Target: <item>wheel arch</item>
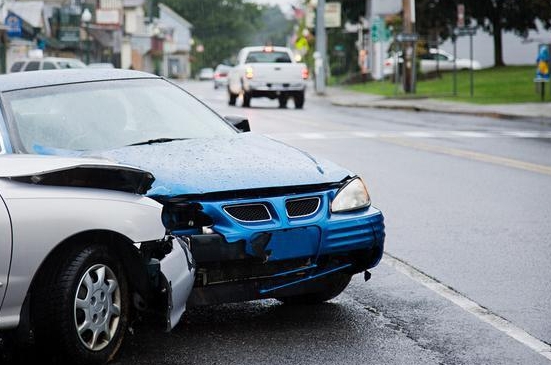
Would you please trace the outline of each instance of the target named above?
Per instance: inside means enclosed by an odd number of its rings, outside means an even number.
[[[136,306],[136,300],[139,298],[148,301],[151,293],[149,282],[149,278],[146,266],[142,260],[139,250],[133,245],[133,241],[124,235],[117,232],[106,230],[89,230],[74,235],[65,239],[55,246],[42,262],[34,275],[30,285],[21,310],[20,321],[18,329],[19,334],[25,336],[29,334],[32,327],[32,312],[31,308],[32,296],[37,287],[44,285],[53,277],[65,256],[86,246],[92,244],[104,245],[112,249],[119,259],[128,278],[132,278],[132,280],[128,280],[128,284],[130,296],[129,300]],[[132,297],[133,293],[139,293],[138,298]]]

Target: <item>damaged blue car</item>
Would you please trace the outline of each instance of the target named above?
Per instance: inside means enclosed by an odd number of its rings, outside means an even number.
[[[246,118],[221,117],[187,92],[169,81],[147,73],[124,70],[68,70],[20,73],[0,76],[1,107],[0,126],[0,154],[34,154],[97,157],[137,167],[153,173],[155,180],[146,195],[163,204],[163,222],[167,232],[188,242],[197,265],[195,283],[188,305],[197,305],[274,298],[286,303],[313,303],[329,300],[343,291],[354,274],[364,273],[366,280],[370,277],[368,270],[378,264],[382,256],[385,234],[382,213],[372,205],[365,184],[359,176],[331,162],[317,158],[286,144],[251,132]]]

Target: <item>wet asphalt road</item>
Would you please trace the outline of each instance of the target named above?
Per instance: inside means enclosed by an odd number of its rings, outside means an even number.
[[[326,99],[308,95],[304,110],[277,108],[277,101],[253,99],[251,108],[229,107],[224,90],[213,90],[211,82],[186,82],[182,85],[222,115],[247,115],[254,133],[262,133],[343,165],[362,176],[369,188],[373,204],[384,211],[387,229],[386,252],[478,304],[543,343],[551,343],[551,177],[551,123],[529,120],[505,120],[455,115],[334,107]],[[483,364],[551,364],[549,359],[486,322],[391,266],[387,257],[372,273],[372,279],[366,284],[358,274],[343,294],[326,304],[314,306],[285,306],[274,300],[269,300],[189,309],[180,324],[170,333],[164,333],[155,325],[147,321],[136,323],[134,334],[129,334],[115,365],[162,364]],[[24,363],[41,363],[31,355]]]
[[[288,109],[278,109],[276,101],[253,99],[251,108],[229,107],[224,90],[214,90],[209,82],[187,82],[182,85],[222,115],[238,114],[249,117],[252,129],[344,165],[362,176],[368,185],[374,204],[385,212],[387,228],[386,251],[468,298],[541,341],[551,344],[551,224],[551,129],[549,121],[509,120],[442,114],[334,107],[325,99],[308,95],[304,110],[295,110],[291,101]],[[285,307],[274,300],[191,309],[182,324],[171,333],[161,335],[141,329],[128,343],[118,364],[159,362],[169,364],[259,363],[436,364],[550,364],[548,359],[382,262],[374,271],[372,280],[365,284],[358,276],[343,295],[325,305],[313,307]]]

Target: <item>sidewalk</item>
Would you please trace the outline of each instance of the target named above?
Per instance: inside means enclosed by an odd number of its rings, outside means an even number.
[[[325,98],[329,100],[331,104],[339,106],[410,110],[473,115],[507,119],[526,118],[540,119],[544,123],[551,123],[551,102],[533,103],[505,104],[496,104],[482,105],[460,102],[446,101],[428,98],[413,98],[409,99],[401,98],[391,98],[373,94],[369,94],[346,90],[340,87],[327,87]]]

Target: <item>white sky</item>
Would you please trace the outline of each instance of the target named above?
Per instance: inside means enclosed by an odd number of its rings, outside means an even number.
[[[264,4],[279,5],[284,13],[291,13],[292,11],[291,5],[300,5],[302,1],[300,0],[248,0],[251,2],[262,4]]]

